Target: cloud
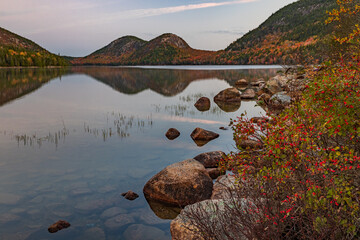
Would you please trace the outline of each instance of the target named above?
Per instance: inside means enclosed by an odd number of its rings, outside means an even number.
[[[126,11],[119,13],[121,14],[121,18],[139,18],[156,16],[181,12],[200,9],[215,7],[230,5],[248,3],[257,1],[259,0],[237,0],[233,1],[228,1],[216,3],[209,3],[193,4],[185,5],[170,7],[159,8],[139,9]]]
[[[223,34],[230,35],[243,36],[245,33],[241,31],[231,30],[214,30],[212,31],[206,31],[205,33],[218,34],[225,35]]]

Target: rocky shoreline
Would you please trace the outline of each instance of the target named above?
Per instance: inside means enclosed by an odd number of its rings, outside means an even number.
[[[189,218],[189,214],[200,210],[202,217],[209,220],[208,224],[212,227],[216,226],[216,221],[222,218],[223,207],[225,202],[231,200],[230,192],[236,185],[235,176],[232,174],[225,175],[220,173],[218,166],[219,161],[227,155],[220,151],[201,153],[192,159],[185,160],[181,162],[172,164],[161,171],[149,180],[145,185],[143,191],[148,202],[156,202],[167,205],[182,208],[180,213],[171,223],[171,234],[173,240],[187,239],[192,240],[199,240],[203,239],[197,232],[196,227]],[[289,105],[297,98],[298,94],[304,90],[307,82],[306,76],[296,69],[289,68],[283,73],[271,78],[267,81],[260,79],[255,82],[250,82],[244,79],[238,80],[233,88],[229,88],[222,91],[214,97],[214,102],[222,109],[239,109],[242,100],[256,100],[258,104],[264,108],[268,114],[269,118],[265,117],[256,117],[251,120],[259,124],[265,121],[269,121],[271,114],[277,114]],[[218,134],[202,129],[195,129],[191,136],[197,145],[201,146],[197,141],[203,141],[200,144],[205,144],[218,136]],[[210,105],[210,100],[202,96],[194,105],[200,111],[206,111]],[[254,148],[261,149],[263,143],[256,141],[249,140],[236,144],[243,148]],[[169,132],[174,132],[174,129],[170,129],[166,135],[170,140]],[[237,236],[241,239],[246,239],[245,237]],[[175,135],[180,135],[177,131]]]

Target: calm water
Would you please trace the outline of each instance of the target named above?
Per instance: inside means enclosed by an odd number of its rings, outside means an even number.
[[[142,193],[142,189],[147,180],[167,165],[193,157],[202,152],[217,150],[228,152],[234,150],[231,130],[223,131],[218,128],[228,125],[230,118],[234,118],[246,111],[249,117],[261,115],[265,112],[252,101],[242,102],[240,108],[225,112],[212,101],[211,109],[206,112],[199,112],[193,105],[199,97],[205,96],[211,99],[220,91],[234,84],[238,79],[245,78],[253,81],[275,75],[277,69],[244,69],[244,67],[208,67],[117,68],[90,68],[54,69],[0,69],[0,239],[170,239],[169,219],[160,219],[174,217],[174,212],[165,210],[160,206],[152,206],[155,212],[150,208]],[[220,133],[220,137],[202,147],[198,147],[190,138],[190,134],[196,126]],[[72,224],[70,228],[54,234],[47,233],[48,226],[62,218]],[[164,135],[169,127],[176,127],[182,135],[174,141],[168,141]],[[131,202],[122,198],[120,194],[129,190],[137,192],[141,196],[136,200]],[[122,215],[122,221],[115,221],[118,215]]]

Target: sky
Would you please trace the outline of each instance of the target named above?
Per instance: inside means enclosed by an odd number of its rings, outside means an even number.
[[[174,33],[181,37],[193,48],[207,50],[218,50],[223,49],[249,31],[257,27],[277,10],[297,0],[0,0],[0,26],[35,42],[53,53],[76,57],[85,56],[106,45],[117,38],[128,35],[133,35],[146,40],[150,40],[164,33]]]

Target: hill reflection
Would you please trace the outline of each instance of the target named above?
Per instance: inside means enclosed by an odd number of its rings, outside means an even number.
[[[237,80],[244,78],[250,81],[256,81],[260,78],[266,79],[276,74],[277,69],[254,69],[220,70],[191,70],[169,69],[150,69],[134,68],[112,67],[74,67],[72,68],[48,68],[44,69],[36,68],[30,68],[26,69],[16,68],[0,69],[0,106],[26,95],[34,91],[53,79],[60,77],[66,74],[84,74],[92,78],[109,86],[119,92],[126,94],[136,94],[145,90],[149,89],[164,96],[174,96],[184,91],[191,82],[207,79],[217,79],[224,80],[233,86]]]
[[[278,69],[256,69],[234,70],[191,70],[169,69],[150,69],[134,68],[100,67],[78,67],[71,70],[75,73],[83,73],[105,84],[122,93],[129,94],[135,94],[145,90],[150,89],[164,96],[174,96],[184,91],[191,82],[206,79],[218,79],[227,81],[230,85],[234,86],[235,82],[240,79],[244,78],[250,81],[256,81],[260,78],[266,79],[275,75],[277,70]]]
[[[42,86],[46,83],[55,78],[60,77],[68,72],[68,69],[62,68],[5,68],[0,70],[0,106],[26,95],[34,91]]]

